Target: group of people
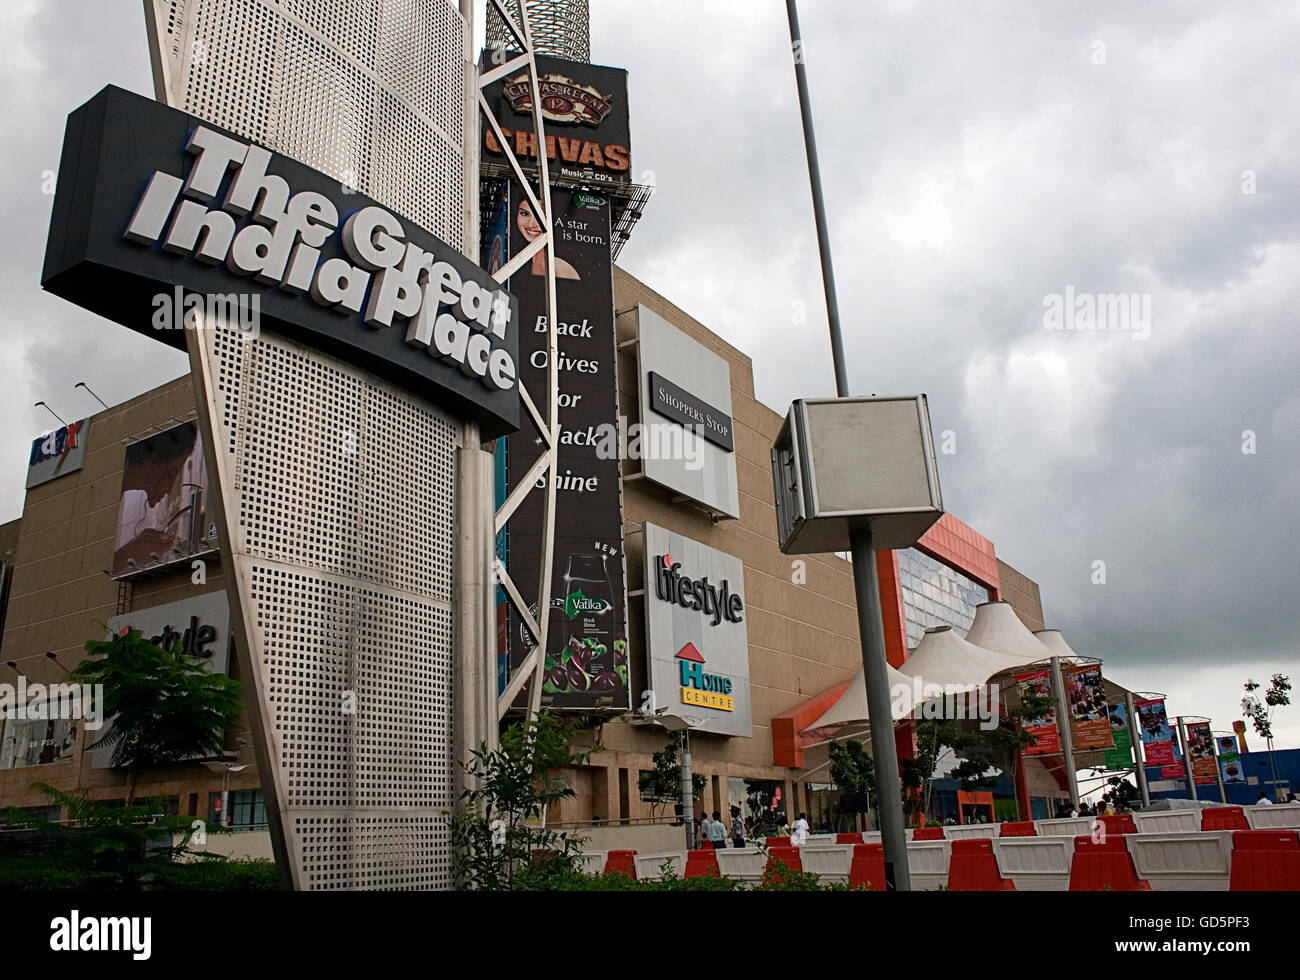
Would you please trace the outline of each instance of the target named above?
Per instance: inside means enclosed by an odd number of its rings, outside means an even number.
[[[702,812],[696,821],[695,836],[698,846],[725,850],[729,839],[732,847],[741,848],[746,847],[746,838],[753,835],[753,820],[742,820],[740,808],[733,805],[730,809],[731,820],[729,825],[723,822],[720,811],[713,811],[711,818],[707,811]],[[806,839],[811,829],[805,814],[801,812],[797,820],[790,826],[786,828],[795,846],[800,846]]]
[[[1300,801],[1294,793],[1280,793],[1278,797],[1278,802],[1287,804],[1300,802]],[[1272,805],[1274,801],[1267,796],[1267,794],[1261,791],[1257,796],[1256,805]]]
[[[1068,801],[1058,801],[1056,818],[1071,818],[1085,816],[1109,816],[1132,812],[1126,803],[1120,800],[1116,805],[1105,799],[1091,805],[1083,800],[1076,808]]]
[[[696,839],[700,846],[718,849],[725,848],[730,837],[732,847],[744,847],[747,828],[741,817],[741,810],[733,805],[730,809],[731,821],[729,826],[723,822],[720,811],[713,811],[711,820],[707,811],[702,812],[696,822]]]

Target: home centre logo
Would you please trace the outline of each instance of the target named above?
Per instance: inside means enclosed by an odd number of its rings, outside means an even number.
[[[308,293],[316,303],[345,315],[361,314],[365,325],[378,329],[392,326],[395,315],[408,319],[406,343],[451,362],[495,391],[514,387],[516,369],[508,350],[493,348],[492,337],[504,339],[510,318],[509,295],[463,279],[454,266],[406,240],[403,225],[392,213],[376,205],[352,211],[343,222],[339,240],[348,258],[323,258],[321,248],[340,225],[339,209],[327,196],[311,190],[294,193],[285,179],[267,172],[273,154],[200,125],[193,131],[184,149],[195,158],[185,179],[157,170],[150,179],[123,237],[148,248],[160,242],[165,251],[209,264],[222,263],[233,273],[299,294]],[[210,207],[231,169],[234,173],[219,209]],[[457,307],[466,319],[441,311],[445,306]]]
[[[551,121],[563,123],[581,123],[596,127],[612,110],[612,98],[601,93],[594,86],[583,85],[564,75],[549,72],[539,78],[538,84],[543,116]],[[526,71],[507,82],[503,91],[516,113],[530,113],[532,109],[532,94]]]
[[[733,680],[725,675],[706,673],[704,668],[705,660],[695,645],[689,642],[675,655],[679,662],[682,703],[712,708],[724,711],[734,711]]]
[[[743,601],[740,595],[731,593],[728,581],[724,578],[720,587],[710,584],[707,576],[695,581],[678,573],[682,565],[674,560],[670,553],[657,558],[656,593],[661,600],[680,605],[684,608],[698,610],[711,617],[711,626],[718,626],[723,619],[738,624],[742,622]]]

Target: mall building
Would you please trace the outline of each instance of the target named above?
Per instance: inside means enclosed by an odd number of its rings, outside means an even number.
[[[575,747],[597,748],[588,765],[569,774],[576,795],[548,815],[548,822],[575,826],[672,820],[673,805],[641,792],[640,778],[669,739],[665,729],[638,717],[638,694],[654,689],[659,705],[680,701],[676,675],[665,684],[655,665],[664,658],[652,620],[666,603],[659,595],[657,542],[646,556],[647,534],[669,541],[686,577],[707,552],[733,562],[730,586],[738,609],[745,640],[728,670],[735,683],[727,722],[746,712],[749,722],[721,731],[697,728],[691,738],[694,769],[706,782],[697,809],[726,811],[735,803],[762,827],[806,809],[815,827],[840,823],[823,740],[804,733],[843,695],[861,666],[851,564],[835,554],[788,557],[778,549],[770,451],[783,417],[755,399],[751,358],[625,271],[614,269],[620,411],[632,424],[641,421],[651,323],[659,345],[688,344],[692,358],[724,368],[733,436],[734,486],[716,506],[666,487],[647,474],[648,460],[623,459],[622,493],[627,576],[627,646],[632,710],[580,713],[587,723]],[[189,643],[216,668],[240,678],[206,488],[191,380],[186,375],[80,422],[71,440],[65,429],[35,441],[22,516],[0,527],[4,606],[0,682],[57,683],[84,657],[84,643],[129,625],[163,642]],[[992,541],[947,513],[912,550],[877,553],[889,662],[900,667],[928,627],[969,628],[978,604],[1005,600],[1029,630],[1042,630],[1044,621],[1038,585],[997,557]],[[75,721],[9,720],[0,731],[0,815],[11,805],[38,810],[48,802],[32,783],[87,790],[99,801],[123,801],[127,777],[90,745],[100,734]],[[168,809],[254,830],[266,826],[261,784],[245,715],[227,736],[223,756],[140,776],[136,797],[166,797]],[[1026,760],[1026,782],[1033,817],[1049,815],[1068,789],[1037,760]],[[995,806],[984,794],[958,794],[966,804]],[[953,795],[937,793],[931,812],[943,814]]]

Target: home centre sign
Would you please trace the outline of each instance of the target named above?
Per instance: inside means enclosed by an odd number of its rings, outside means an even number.
[[[517,429],[517,304],[489,275],[448,245],[365,196],[300,163],[243,140],[187,114],[111,86],[69,116],[42,282],[51,292],[138,331],[183,348],[183,326],[201,326],[202,316],[159,318],[159,296],[174,306],[174,289],[226,298],[225,308],[257,309],[259,324],[367,370],[479,424],[486,439]]]
[[[657,707],[702,719],[694,730],[749,737],[752,732],[743,562],[675,532],[648,523],[644,525],[646,640],[648,652],[648,677]]]

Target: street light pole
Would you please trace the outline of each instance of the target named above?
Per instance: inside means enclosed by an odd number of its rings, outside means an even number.
[[[864,524],[851,532],[850,541],[874,764],[877,778],[879,810],[887,890],[911,891],[898,770],[874,544],[870,525]],[[795,0],[786,1],[813,205],[838,398],[850,396],[821,179],[806,75],[804,51]]]
[[[688,727],[683,730],[681,770],[681,788],[682,810],[688,851],[693,850],[695,846],[693,812],[694,803],[693,796],[693,786],[692,763],[690,752],[689,733]]]

